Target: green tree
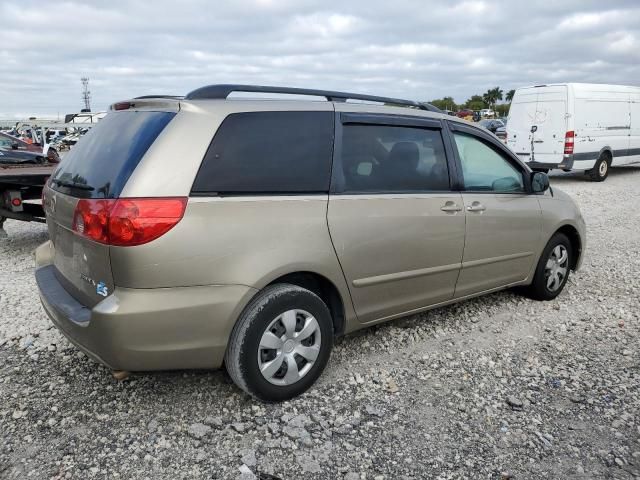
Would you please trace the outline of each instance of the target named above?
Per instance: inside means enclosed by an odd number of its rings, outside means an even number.
[[[482,96],[478,95],[473,95],[473,96],[469,98],[466,102],[464,106],[469,109],[474,110],[479,110],[484,109],[486,105],[484,101]]]
[[[503,90],[500,89],[500,87],[496,87],[488,90],[483,96],[483,100],[487,105],[495,110],[495,106],[497,101],[503,99]]]
[[[508,116],[510,105],[509,103],[504,103],[502,104],[497,104],[495,108],[497,118],[498,117],[504,117]]]
[[[515,94],[515,90],[514,89],[510,89],[506,94],[505,98],[507,102],[511,103]]]
[[[458,106],[455,102],[453,98],[449,96],[447,96],[440,99],[436,99],[429,102],[433,105],[442,110],[449,110],[456,111],[458,110]]]

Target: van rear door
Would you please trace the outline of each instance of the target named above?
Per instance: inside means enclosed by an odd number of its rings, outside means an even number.
[[[551,165],[557,165],[561,163],[563,158],[567,119],[567,86],[544,86],[518,89],[511,104],[507,126],[507,145],[527,163],[532,162]]]
[[[533,148],[531,161],[546,164],[557,165],[562,163],[567,122],[567,86],[551,86],[538,89],[535,123],[535,130],[532,134],[532,142]]]
[[[96,241],[96,230],[104,226],[107,220],[101,221],[101,205],[118,198],[129,177],[155,139],[174,116],[175,112],[138,111],[111,112],[77,143],[54,172],[44,193],[44,203],[49,234],[54,250],[55,276],[68,292],[83,305],[91,307],[112,293],[114,287],[111,269],[108,241]],[[89,207],[79,211],[79,204]]]
[[[535,88],[525,88],[517,90],[510,106],[509,115],[507,125],[507,145],[524,161],[529,163],[531,154],[531,126],[536,114],[537,94]]]

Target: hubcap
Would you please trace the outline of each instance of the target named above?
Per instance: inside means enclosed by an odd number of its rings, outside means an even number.
[[[258,363],[259,369],[265,379],[272,384],[281,386],[290,385],[300,380],[310,371],[320,352],[321,340],[320,328],[316,319],[309,313],[303,310],[296,309],[286,311],[274,319],[268,326],[263,334],[258,347]]]
[[[566,278],[568,267],[568,253],[566,247],[563,245],[557,245],[552,251],[546,264],[545,269],[546,286],[550,291],[555,292],[560,288]]]
[[[608,163],[605,161],[604,161],[600,164],[599,171],[600,175],[603,176],[606,174],[608,167]]]

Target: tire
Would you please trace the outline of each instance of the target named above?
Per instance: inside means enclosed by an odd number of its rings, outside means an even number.
[[[61,160],[59,154],[55,148],[51,147],[50,147],[47,152],[47,157],[49,160],[53,160],[54,162],[59,163]]]
[[[571,243],[567,236],[561,233],[556,233],[548,242],[538,262],[532,283],[524,289],[524,293],[532,299],[544,301],[552,300],[560,294],[565,286],[570,274],[570,268],[573,257]],[[553,262],[563,250],[566,252],[566,257],[555,269],[547,262]],[[563,271],[559,268],[564,268],[564,274],[560,280],[557,276],[556,279],[557,283],[553,283],[549,285],[551,275],[559,274]]]
[[[587,171],[588,174],[591,181],[597,182],[601,182],[605,180],[608,176],[610,168],[611,160],[607,154],[601,154],[597,161],[592,169]]]
[[[229,340],[225,357],[226,370],[237,386],[257,399],[267,402],[284,401],[300,395],[313,385],[324,369],[331,353],[333,341],[333,323],[328,307],[319,297],[309,290],[291,284],[277,284],[265,288],[247,305],[234,327]],[[298,352],[306,352],[304,357]],[[301,331],[306,327],[306,334]],[[306,336],[299,340],[301,334]],[[299,375],[296,379],[294,371]],[[293,364],[295,369],[290,369]]]

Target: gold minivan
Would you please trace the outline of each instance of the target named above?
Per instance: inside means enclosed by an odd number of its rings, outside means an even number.
[[[585,246],[585,224],[577,207],[567,195],[550,187],[545,173],[534,173],[493,135],[464,121],[439,113],[435,107],[405,100],[317,90],[234,85],[202,87],[183,97],[142,97],[114,104],[110,113],[73,148],[50,178],[43,197],[50,240],[36,250],[36,278],[44,308],[60,331],[90,356],[115,370],[136,371],[222,367],[223,363],[239,388],[264,401],[281,401],[303,393],[318,379],[328,360],[335,337],[377,323],[515,286],[540,301],[556,298],[566,284],[570,271],[579,268]]]

